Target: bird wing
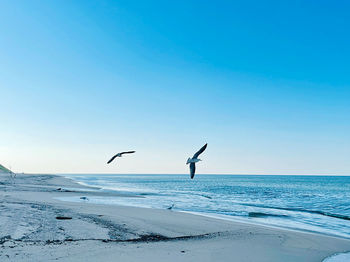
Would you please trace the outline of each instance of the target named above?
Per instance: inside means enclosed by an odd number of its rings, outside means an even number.
[[[203,153],[207,146],[207,142],[199,151],[194,154],[193,158],[198,158],[198,156],[202,153]]]
[[[114,155],[107,163],[108,164],[112,162],[118,155],[118,154]]]
[[[135,153],[137,151],[127,151],[119,153],[122,155],[122,154],[126,154]]]
[[[195,163],[190,163],[190,175],[191,179],[193,179],[195,174],[195,168],[196,170]]]

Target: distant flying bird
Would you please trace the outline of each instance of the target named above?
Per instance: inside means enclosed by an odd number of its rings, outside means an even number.
[[[108,164],[112,162],[116,157],[122,157],[123,154],[129,154],[137,152],[135,151],[125,151],[127,152],[122,152],[118,153],[111,158],[107,163]]]
[[[196,170],[195,163],[201,161],[201,159],[198,159],[198,156],[205,151],[205,150],[207,146],[207,142],[199,151],[194,154],[192,158],[188,158],[187,162],[186,163],[186,164],[190,164],[190,175],[191,179],[193,179],[195,174],[195,168]]]

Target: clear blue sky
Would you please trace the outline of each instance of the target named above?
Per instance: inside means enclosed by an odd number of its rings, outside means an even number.
[[[350,174],[350,1],[80,1],[21,1],[1,0],[0,8],[0,163],[22,172],[187,173],[186,159],[207,141],[209,146],[198,166],[198,173],[305,174]],[[107,159],[117,151],[136,149],[137,154],[123,158],[115,165],[105,165]]]

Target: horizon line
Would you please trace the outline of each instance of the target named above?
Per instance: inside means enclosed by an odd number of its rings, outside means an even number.
[[[20,172],[16,174],[20,174],[41,175],[98,175],[150,175],[189,175],[186,173],[94,173],[88,173],[84,172],[80,173],[76,172],[72,173],[67,172],[61,173],[35,173],[31,172],[29,173],[21,172]],[[212,173],[199,173],[196,175],[231,175],[252,176],[350,176],[350,174],[264,174],[244,173],[240,174],[236,173],[220,173],[216,174]]]

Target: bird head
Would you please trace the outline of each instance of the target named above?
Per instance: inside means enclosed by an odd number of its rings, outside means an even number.
[[[186,165],[190,163],[190,159],[192,158],[189,157],[186,163]]]

